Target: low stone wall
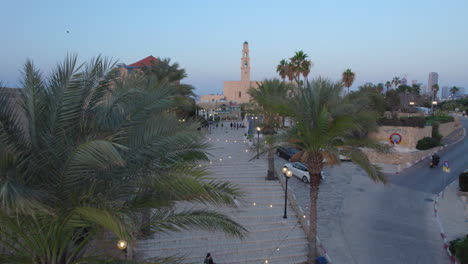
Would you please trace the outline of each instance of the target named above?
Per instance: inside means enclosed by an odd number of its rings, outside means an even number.
[[[383,153],[368,149],[363,149],[363,151],[367,156],[369,160],[373,163],[380,163],[396,165],[404,165],[408,163],[413,163],[437,151],[441,148],[439,147],[435,148],[423,151],[405,152],[397,152]]]
[[[446,123],[440,124],[439,128],[439,132],[443,137],[447,136],[457,129],[461,127],[461,125],[459,117],[455,117],[455,121],[453,122]]]
[[[390,142],[390,137],[393,133],[397,133],[401,135],[401,141],[399,145],[409,148],[416,148],[416,145],[419,140],[425,137],[431,137],[432,133],[432,126],[427,126],[423,128],[415,127],[391,126],[380,126],[377,132],[370,133],[369,137],[374,139],[380,141]]]

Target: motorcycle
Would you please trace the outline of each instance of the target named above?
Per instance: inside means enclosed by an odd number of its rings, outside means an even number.
[[[440,157],[436,154],[435,154],[431,156],[431,160],[429,166],[430,164],[430,168],[432,168],[439,165],[440,159]]]

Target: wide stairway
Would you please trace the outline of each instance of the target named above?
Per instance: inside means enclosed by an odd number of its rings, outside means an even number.
[[[249,161],[255,155],[255,151],[251,150],[243,139],[244,129],[231,129],[226,122],[224,127],[215,128],[206,136],[213,147],[211,151],[210,163],[202,164],[208,168],[214,178],[225,180],[237,184],[245,195],[239,199],[237,208],[227,207],[220,208],[209,205],[189,205],[193,208],[206,208],[224,213],[249,230],[247,237],[242,240],[224,234],[220,232],[193,231],[173,232],[162,234],[155,234],[153,238],[141,241],[137,245],[138,256],[145,259],[154,257],[173,256],[184,256],[184,263],[202,264],[207,251],[211,253],[216,264],[236,264],[240,263],[259,264],[285,264],[306,263],[308,250],[306,237],[291,207],[288,204],[288,219],[283,219],[284,205],[284,192],[278,181],[266,181],[267,162],[265,156]],[[180,209],[188,205],[180,203]]]

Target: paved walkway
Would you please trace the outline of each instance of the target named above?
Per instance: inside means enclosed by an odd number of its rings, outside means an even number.
[[[219,127],[212,130],[211,135],[207,135],[214,148],[210,151],[212,164],[208,163],[204,164],[212,173],[213,178],[231,181],[239,186],[245,195],[240,201],[238,208],[215,208],[211,206],[197,205],[196,208],[207,208],[223,212],[246,227],[250,232],[247,238],[241,240],[227,236],[222,233],[217,233],[201,231],[187,231],[175,233],[157,234],[151,239],[140,241],[137,247],[139,257],[146,258],[167,256],[174,255],[185,256],[185,263],[202,263],[207,252],[211,253],[216,263],[221,264],[247,263],[252,264],[263,264],[267,258],[269,264],[286,264],[304,263],[307,259],[307,241],[306,236],[291,208],[288,208],[289,217],[283,220],[284,192],[278,181],[265,181],[267,166],[265,157],[249,161],[254,154],[248,148],[248,144],[243,142],[244,129],[231,129],[225,125],[223,128]],[[188,205],[180,203],[178,207],[183,208]]]
[[[440,221],[448,241],[453,240],[457,238],[461,238],[468,234],[468,209],[467,205],[458,194],[459,187],[457,179],[451,184],[439,195],[437,207]]]

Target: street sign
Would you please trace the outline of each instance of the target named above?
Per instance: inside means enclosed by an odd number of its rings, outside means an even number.
[[[443,171],[447,173],[450,173],[450,168],[449,161],[447,160],[445,160],[443,164]]]

